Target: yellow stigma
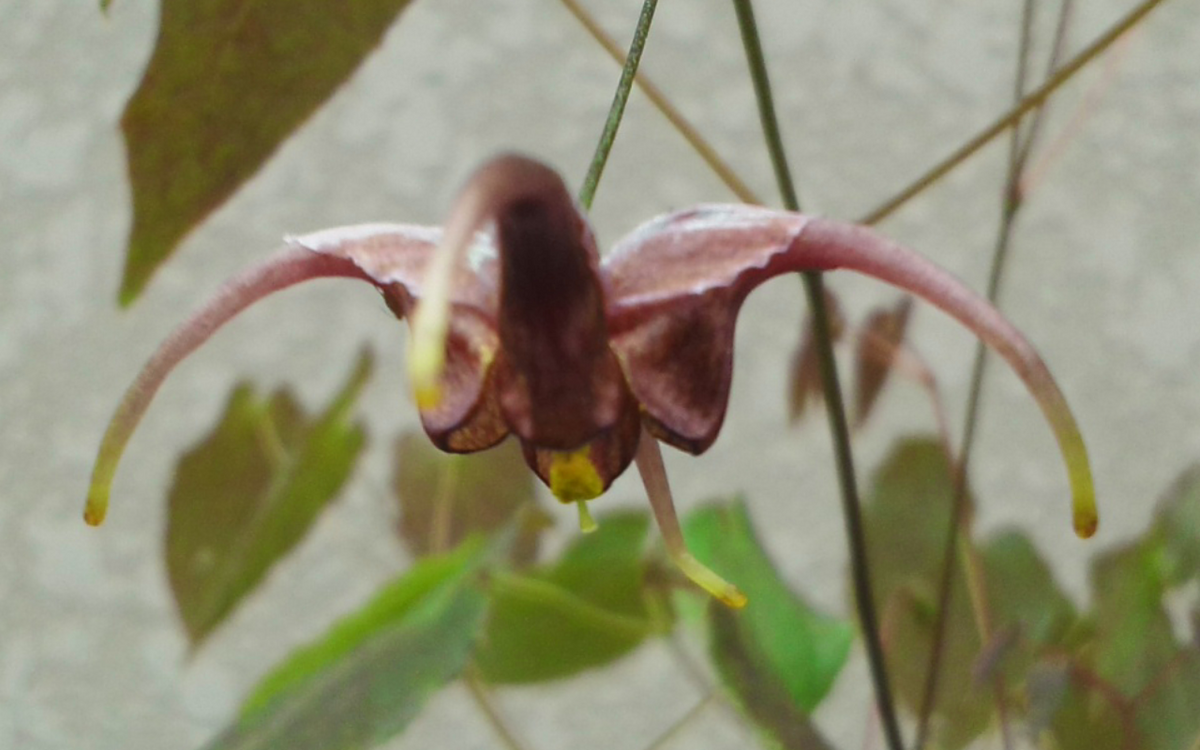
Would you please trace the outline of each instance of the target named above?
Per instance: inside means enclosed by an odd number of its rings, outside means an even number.
[[[590,450],[587,445],[575,451],[554,453],[551,460],[549,475],[551,492],[563,503],[574,503],[590,500],[602,494],[605,485],[590,457]]]
[[[588,534],[598,530],[598,524],[592,516],[585,500],[580,500],[576,502],[579,515],[580,533]]]

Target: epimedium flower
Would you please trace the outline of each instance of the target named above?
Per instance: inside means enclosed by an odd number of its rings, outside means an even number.
[[[783,273],[846,268],[875,277],[920,296],[959,320],[1007,360],[1039,403],[1060,445],[1073,493],[1074,529],[1089,537],[1098,525],[1090,468],[1080,432],[1062,394],[1036,350],[995,308],[927,259],[862,227],[796,213],[745,205],[704,205],[654,218],[631,233],[601,260],[590,226],[554,170],[520,155],[503,155],[482,166],[467,183],[444,229],[404,224],[371,224],[334,228],[287,239],[284,250],[226,283],[212,300],[176,329],[158,348],[127,391],[103,437],[84,514],[91,525],[103,521],[119,457],[155,393],[172,368],[247,306],[280,289],[314,278],[347,276],[374,284],[396,317],[411,319],[410,376],[425,431],[437,448],[464,454],[488,448],[513,435],[521,444],[527,464],[561,502],[578,504],[582,529],[595,528],[585,503],[602,494],[632,462],[638,467],[669,555],[689,578],[730,606],[742,606],[745,596],[690,555],[679,527],[658,441],[698,456],[715,441],[723,421],[730,391],[735,323],[742,301],[760,283]]]

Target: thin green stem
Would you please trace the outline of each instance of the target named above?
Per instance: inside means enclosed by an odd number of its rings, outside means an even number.
[[[806,293],[812,314],[814,337],[818,355],[841,492],[844,518],[850,549],[852,574],[856,605],[863,633],[879,711],[888,745],[891,750],[902,750],[903,746],[885,663],[871,583],[864,531],[844,402],[839,383],[821,274],[814,272],[803,274]],[[799,211],[799,201],[787,161],[779,129],[769,80],[751,0],[733,0],[756,96],[762,126],[781,195],[787,209]]]
[[[884,219],[912,198],[943,177],[958,165],[1022,118],[1026,113],[1040,106],[1059,88],[1073,77],[1076,72],[1103,52],[1123,35],[1139,23],[1149,13],[1165,0],[1145,0],[1064,65],[1040,87],[1025,97],[1022,101],[890,199],[861,218],[858,222],[869,226]]]
[[[1074,0],[1062,0],[1050,53],[1048,57],[1045,78],[1050,78],[1058,67],[1066,46],[1067,33],[1073,13]],[[1047,107],[1038,107],[1031,118],[1030,125],[1020,148],[1018,159],[1018,165],[1022,174],[1024,175],[1032,151],[1037,141],[1044,123]]]
[[[601,177],[616,137],[648,36],[658,0],[644,0],[643,5],[617,88],[605,124],[579,195],[579,201],[585,210],[590,209]]]
[[[634,83],[650,102],[661,113],[715,174],[740,201],[749,204],[762,204],[761,200],[744,182],[733,167],[720,156],[715,149],[671,102],[659,87],[644,74],[638,71],[634,78]],[[593,38],[618,65],[624,65],[626,58],[624,52],[578,0],[559,0]]]
[[[734,5],[753,84],[761,125],[770,155],[776,181],[786,208],[793,211],[799,211],[799,198],[788,165],[776,114],[771,87],[751,2],[750,0],[734,0]],[[819,306],[824,306],[823,297],[818,297]]]

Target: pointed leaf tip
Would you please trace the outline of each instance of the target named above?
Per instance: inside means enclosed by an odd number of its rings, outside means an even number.
[[[203,3],[168,0],[153,4],[161,9],[156,46],[136,92],[128,99],[121,119],[132,197],[133,217],[120,296],[122,307],[130,304],[188,233],[249,180],[289,136],[341,86],[378,45],[397,16],[412,0],[382,0],[366,3],[308,3],[302,12],[288,12],[301,6],[287,1],[209,0]],[[102,0],[100,8],[107,10],[112,0]]]

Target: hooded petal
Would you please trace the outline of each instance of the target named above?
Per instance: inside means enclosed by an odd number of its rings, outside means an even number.
[[[499,345],[496,324],[498,293],[496,252],[490,238],[479,232],[466,253],[466,263],[456,269],[450,288],[451,309],[445,343],[445,368],[441,375],[441,399],[420,408],[423,425],[431,440],[441,449],[456,452],[470,452],[496,445],[508,432],[501,417],[494,392],[492,366]],[[408,317],[416,304],[424,295],[428,262],[444,233],[440,228],[399,224],[367,224],[330,229],[289,239],[290,244],[316,252],[350,260],[374,281],[397,317]]]
[[[734,335],[737,312],[749,291],[770,277],[789,269],[772,259],[786,249],[808,220],[805,216],[748,206],[704,206],[652,220],[634,231],[605,258],[601,270],[608,292],[607,312],[611,345],[625,369],[629,385],[646,412],[648,428],[656,437],[693,454],[702,453],[713,443],[723,422],[731,384]]]
[[[758,284],[781,273],[846,268],[870,275],[922,297],[960,321],[1007,360],[1038,402],[1059,441],[1074,494],[1074,527],[1082,537],[1095,532],[1097,520],[1090,468],[1081,434],[1060,390],[1033,346],[988,302],[971,291],[955,277],[919,255],[864,228],[794,213],[740,205],[709,205],[662,217],[639,227],[605,259],[602,270],[609,294],[607,309],[612,345],[626,370],[630,388],[643,405],[656,434],[675,445],[694,452],[705,450],[715,436],[726,407],[731,369],[733,328],[742,300]]]

